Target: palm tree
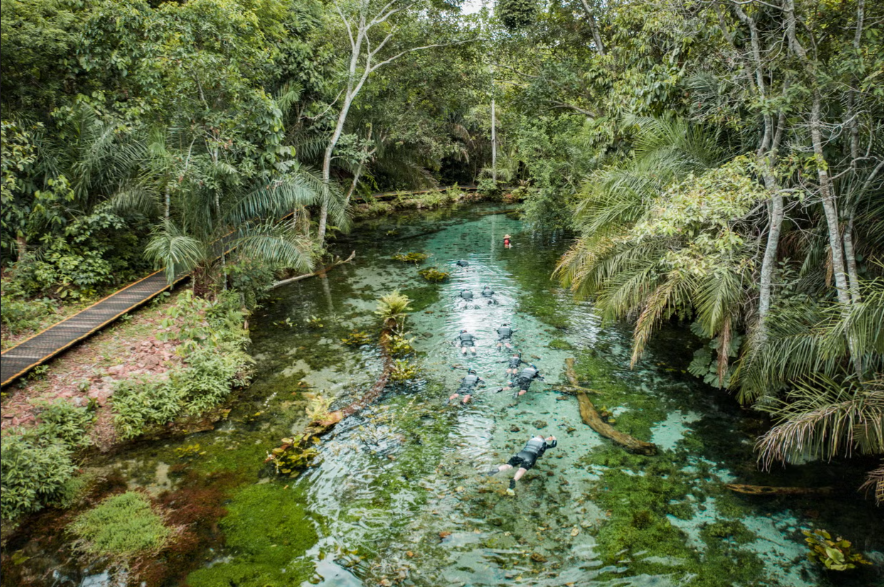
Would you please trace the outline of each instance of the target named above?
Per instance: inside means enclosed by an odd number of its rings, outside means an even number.
[[[733,200],[746,197],[737,193],[748,188],[752,198],[756,193],[739,161],[717,168],[725,156],[714,135],[704,129],[680,120],[645,118],[634,118],[628,121],[637,128],[634,159],[596,171],[586,180],[576,217],[583,233],[561,260],[555,274],[581,298],[593,297],[605,320],[636,319],[632,364],[639,359],[650,336],[662,319],[671,315],[697,313],[699,327],[708,338],[719,337],[719,348],[728,348],[737,316],[737,309],[746,295],[741,285],[746,269],[741,261],[746,253],[744,245],[736,245],[719,258],[715,267],[703,266],[695,243],[722,236],[721,226],[713,222],[692,222],[687,215],[693,200],[702,200],[715,189]],[[727,368],[727,351],[719,354],[721,379]],[[733,237],[732,231],[725,230],[726,236]]]

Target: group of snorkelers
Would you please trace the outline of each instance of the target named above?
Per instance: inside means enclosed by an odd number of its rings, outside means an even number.
[[[510,481],[507,491],[508,495],[514,495],[516,484],[546,451],[557,446],[557,440],[554,435],[544,438],[541,434],[535,434],[526,444],[523,449],[509,459],[507,463],[496,466],[483,474],[490,476],[516,468],[516,473]],[[529,390],[532,383],[537,379],[544,380],[537,366],[523,360],[521,352],[516,351],[510,358],[498,362],[507,364],[506,373],[509,383],[496,391],[514,390],[513,397],[517,400]],[[486,384],[473,368],[468,368],[466,376],[461,379],[458,389],[448,399],[449,404],[460,400],[463,405],[467,404],[478,389]],[[476,355],[476,337],[466,329],[462,329],[452,343],[460,347],[463,356]],[[497,348],[512,350],[512,336],[516,331],[506,322],[496,330],[498,336]],[[486,285],[482,291],[482,296],[489,299],[489,304],[498,303],[493,298],[495,291]],[[462,290],[458,297],[468,303],[473,302],[473,293],[469,290]],[[460,267],[469,267],[468,261],[459,261],[455,264]],[[509,234],[504,245],[509,247]]]

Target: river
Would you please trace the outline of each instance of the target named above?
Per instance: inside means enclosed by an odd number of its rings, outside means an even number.
[[[763,474],[756,467],[752,444],[768,424],[755,414],[740,409],[730,395],[704,385],[685,372],[697,343],[685,326],[664,328],[635,369],[629,369],[630,331],[620,326],[603,326],[591,304],[575,302],[549,275],[567,243],[528,233],[517,218],[489,205],[466,209],[404,215],[367,222],[334,245],[343,256],[356,249],[357,260],[320,277],[277,289],[251,322],[256,374],[252,387],[240,394],[228,418],[212,431],[134,446],[97,464],[114,483],[149,490],[169,507],[193,510],[178,520],[190,527],[191,542],[150,562],[156,581],[195,587],[370,586],[380,585],[449,586],[760,586],[871,585],[881,580],[884,546],[881,510],[854,490],[863,477],[856,467],[841,464],[792,467]],[[321,394],[344,406],[375,381],[382,362],[375,344],[351,348],[340,341],[356,329],[377,338],[376,298],[398,288],[413,299],[407,326],[421,371],[417,379],[389,385],[382,399],[323,438],[312,466],[293,478],[278,476],[264,457],[282,438],[298,434],[306,423],[304,394]],[[3,584],[18,584],[26,577],[51,577],[47,584],[93,586],[115,584],[100,564],[84,567],[57,542],[46,542],[35,529],[23,550],[32,558],[5,570]],[[659,445],[657,456],[632,455],[601,437],[581,422],[576,399],[549,388],[564,383],[564,360],[574,356],[580,381],[597,391],[592,401],[610,412],[618,429]],[[807,559],[802,529],[820,528],[845,536],[878,564],[854,573],[826,575]],[[495,330],[506,321],[516,329],[515,345],[546,377],[517,401],[503,391],[506,354],[495,347]],[[478,474],[510,458],[537,432],[559,438],[509,496],[505,492],[511,473],[488,477]],[[834,485],[835,497],[752,497],[729,492],[724,483]],[[446,400],[469,365],[488,383],[468,406],[447,405]],[[478,338],[477,356],[465,358],[450,343],[463,328]],[[431,265],[453,274],[438,286],[423,281],[417,270]],[[390,260],[392,254],[415,251],[432,255],[420,266]],[[456,296],[463,289],[473,290],[477,300],[465,308]],[[493,305],[478,295],[485,284],[496,290]],[[503,234],[513,234],[513,248],[502,248]],[[453,266],[459,258],[469,261],[467,269]]]

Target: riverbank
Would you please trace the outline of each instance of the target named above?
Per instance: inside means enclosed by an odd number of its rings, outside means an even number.
[[[561,586],[616,582],[641,586],[693,582],[704,587],[759,586],[863,585],[876,578],[879,566],[830,579],[807,559],[801,529],[825,528],[850,540],[873,561],[883,552],[874,505],[853,492],[863,470],[840,463],[829,469],[812,465],[765,473],[756,468],[752,443],[768,422],[746,415],[731,398],[691,377],[685,370],[697,342],[687,331],[668,327],[636,370],[629,369],[629,331],[602,325],[590,304],[576,303],[548,275],[564,244],[533,235],[496,206],[473,208],[367,222],[347,237],[338,254],[358,249],[358,263],[343,265],[328,274],[278,289],[250,319],[255,376],[252,385],[238,392],[228,417],[212,431],[127,445],[125,450],[95,457],[87,471],[104,480],[91,495],[68,512],[49,511],[33,516],[3,551],[4,584],[39,585],[51,574],[76,584],[111,585],[105,558],[86,562],[65,544],[70,521],[114,495],[134,491],[146,494],[170,531],[186,525],[186,534],[136,564],[131,576],[149,584],[298,586],[305,580],[325,587],[392,585],[430,587],[453,584]],[[329,410],[347,406],[375,382],[385,363],[373,337],[378,330],[377,298],[396,288],[413,300],[406,325],[418,374],[389,385],[377,403],[342,423],[320,441],[309,469],[279,473],[266,456],[285,439],[297,436],[309,419],[305,411],[318,395],[332,400]],[[658,446],[658,456],[633,455],[608,442],[582,423],[576,399],[553,390],[566,382],[564,363],[573,356],[580,383],[599,392],[592,400],[618,430]],[[516,345],[547,377],[516,404],[510,394],[493,392],[504,383],[504,352],[496,350],[494,330],[505,320],[514,323]],[[477,475],[507,460],[537,431],[561,439],[519,483],[515,496],[506,496],[507,478]],[[826,470],[838,478],[833,496],[757,497],[731,493],[724,484],[807,485]],[[469,406],[446,406],[445,401],[465,373],[455,366],[472,366],[489,382]],[[456,293],[467,288],[477,292],[486,284],[494,288],[497,304],[459,304]],[[478,356],[465,358],[449,343],[465,327],[479,338]],[[430,265],[451,272],[447,282],[428,284],[417,271]],[[419,251],[431,256],[420,266],[391,259],[397,253]],[[356,331],[368,334],[365,344],[345,344]],[[513,234],[513,249],[501,247],[501,236]],[[459,258],[470,261],[466,270],[453,265]]]

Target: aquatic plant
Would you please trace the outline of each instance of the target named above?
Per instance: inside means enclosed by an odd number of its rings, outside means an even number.
[[[363,331],[353,330],[349,335],[341,340],[343,344],[350,346],[360,346],[370,344],[372,339],[371,339],[370,335]]]
[[[418,377],[420,370],[418,366],[406,360],[396,360],[394,367],[390,375],[390,379],[395,382],[400,382],[409,380]]]
[[[834,541],[828,531],[820,529],[811,531],[802,529],[802,534],[806,537],[805,542],[811,547],[807,557],[812,561],[823,564],[828,570],[842,571],[856,568],[857,564],[871,565],[872,563],[864,558],[861,553],[852,552],[852,543],[839,536]]]
[[[311,558],[302,555],[317,542],[315,523],[305,512],[306,499],[296,493],[296,489],[272,482],[259,485],[253,484],[237,492],[226,506],[227,514],[219,523],[224,535],[225,545],[238,554],[230,560],[198,569],[187,577],[186,584],[192,587],[217,587],[233,585],[254,587],[300,585],[311,577],[314,571],[314,564]]]
[[[391,355],[398,356],[413,353],[415,350],[412,345],[415,339],[414,338],[406,339],[403,335],[397,334],[391,337],[388,344],[388,348]]]
[[[324,326],[320,317],[312,315],[307,319],[307,325],[311,328],[323,328]]]
[[[308,404],[305,410],[306,413],[311,422],[317,422],[327,419],[332,401],[332,399],[317,395],[308,399]]]
[[[438,270],[437,268],[431,267],[418,271],[419,275],[429,282],[434,283],[439,283],[449,278],[450,273]]]
[[[272,449],[265,460],[273,463],[277,474],[284,475],[294,478],[304,469],[310,466],[314,458],[318,455],[318,451],[314,448],[302,445],[309,443],[306,436],[301,435],[291,438],[282,438],[282,446]],[[312,437],[311,442],[318,442],[317,437]]]
[[[177,531],[165,525],[163,517],[152,504],[149,497],[140,492],[130,491],[109,497],[93,508],[78,515],[68,527],[68,531],[75,537],[74,548],[85,555],[92,557],[106,557],[117,567],[127,568],[140,558],[157,553],[164,548]]]
[[[379,316],[383,320],[385,328],[391,329],[396,328],[401,330],[404,325],[407,316],[407,312],[410,308],[410,301],[409,297],[401,293],[397,289],[379,299],[377,308],[375,314]]]
[[[430,255],[426,253],[414,252],[408,253],[398,253],[393,255],[391,259],[398,261],[403,262],[416,263],[414,264],[420,263],[426,260]]]
[[[180,459],[192,459],[207,454],[198,443],[193,445],[189,445],[175,448],[176,456]]]

